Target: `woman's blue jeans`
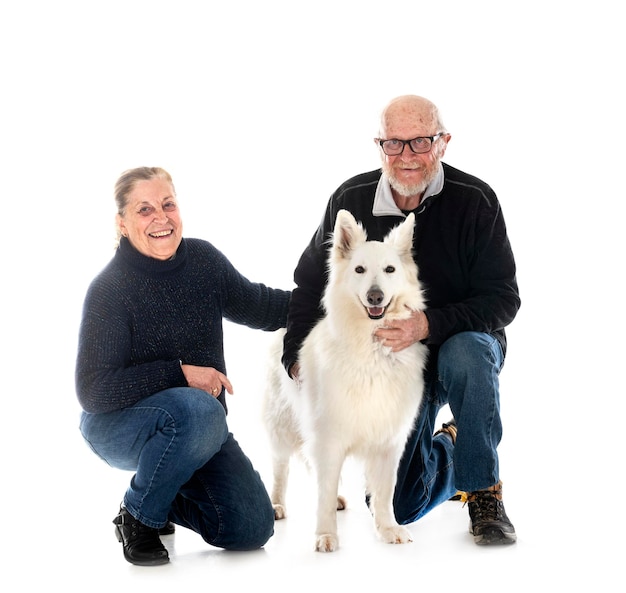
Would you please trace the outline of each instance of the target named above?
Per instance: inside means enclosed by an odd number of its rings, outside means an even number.
[[[210,545],[233,550],[250,550],[263,546],[274,532],[274,513],[269,496],[259,475],[228,430],[225,411],[221,403],[202,390],[185,387],[164,390],[140,401],[135,405],[118,411],[102,414],[81,414],[80,430],[94,452],[112,467],[135,472],[122,502],[131,515],[148,526],[160,529],[169,520],[198,532]]]
[[[499,374],[504,361],[502,349],[497,339],[487,333],[463,332],[453,336],[443,343],[439,351],[437,366],[437,377],[427,382],[422,405],[399,467],[394,503],[397,520],[405,524],[415,521],[455,494],[457,490],[468,492],[486,488],[499,481],[499,468],[497,450],[502,434],[500,415]],[[452,443],[450,436],[442,433],[433,436],[439,427],[435,425],[439,411],[444,404],[449,405],[458,429],[456,445]]]

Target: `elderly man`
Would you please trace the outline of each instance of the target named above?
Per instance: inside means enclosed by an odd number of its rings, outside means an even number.
[[[291,378],[298,378],[298,351],[306,335],[321,314],[320,301],[326,278],[327,243],[339,209],[349,209],[364,226],[370,240],[380,240],[410,212],[415,212],[414,256],[419,268],[420,279],[426,290],[428,309],[414,313],[410,319],[391,323],[376,332],[376,337],[396,352],[419,340],[429,346],[429,362],[425,372],[426,386],[423,404],[399,468],[394,503],[397,520],[404,524],[415,521],[442,502],[462,491],[467,498],[470,517],[470,531],[478,545],[515,543],[516,533],[504,510],[497,449],[502,433],[498,376],[506,353],[505,327],[512,322],[520,306],[515,263],[500,205],[493,190],[481,180],[442,162],[450,136],[435,105],[425,98],[411,95],[393,99],[382,112],[377,144],[383,168],[357,175],[343,183],[331,196],[322,221],[300,259],[293,276],[297,286],[292,295],[282,361]],[[438,412],[447,403],[454,418],[435,431]]]

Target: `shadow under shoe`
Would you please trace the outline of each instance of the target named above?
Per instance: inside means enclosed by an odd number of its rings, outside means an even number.
[[[122,542],[125,560],[133,564],[143,566],[151,566],[169,563],[169,556],[159,537],[159,529],[148,527],[133,517],[123,506],[113,521],[118,541]]]
[[[467,501],[470,517],[470,532],[474,537],[475,543],[479,545],[492,545],[513,544],[516,540],[515,530],[505,511],[502,499],[502,482],[500,481],[489,489],[471,492],[467,494]]]

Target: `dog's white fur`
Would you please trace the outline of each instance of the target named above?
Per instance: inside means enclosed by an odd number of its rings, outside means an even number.
[[[296,384],[280,365],[283,332],[279,332],[271,354],[269,379],[264,400],[263,415],[272,446],[274,481],[271,496],[277,520],[285,516],[285,499],[290,457],[297,452],[303,453],[316,472],[318,487],[316,550],[329,553],[338,547],[336,511],[346,504],[338,492],[341,469],[348,454],[363,459],[367,491],[376,528],[381,538],[390,544],[411,542],[410,532],[395,521],[392,504],[398,464],[422,398],[423,386],[422,370],[426,359],[426,347],[419,342],[395,354],[372,335],[388,319],[408,318],[412,310],[423,310],[425,304],[412,251],[414,220],[412,213],[382,241],[368,241],[365,231],[348,211],[340,210],[337,216],[328,263],[329,279],[322,301],[326,313],[306,338],[299,354],[300,373]],[[373,306],[380,299],[380,307]]]

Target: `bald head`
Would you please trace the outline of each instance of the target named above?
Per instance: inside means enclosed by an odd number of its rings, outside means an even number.
[[[412,95],[404,95],[394,99],[386,106],[381,115],[379,134],[381,138],[387,138],[398,137],[394,130],[416,129],[414,136],[427,135],[433,135],[439,132],[446,131],[440,116],[439,111],[435,104],[423,97]]]

